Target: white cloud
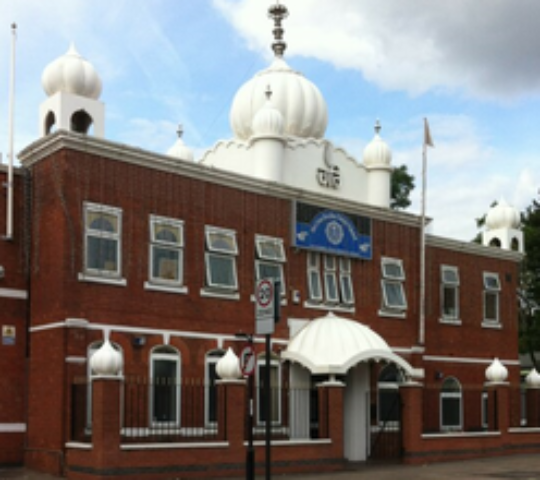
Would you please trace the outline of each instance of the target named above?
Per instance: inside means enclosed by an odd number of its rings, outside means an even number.
[[[532,61],[540,49],[540,2],[533,0],[520,0],[519,6],[512,0],[454,0],[446,2],[435,2],[431,0],[387,0],[380,2],[369,0],[296,0],[288,3],[290,16],[284,23],[286,40],[289,45],[288,54],[312,57],[328,62],[339,68],[349,68],[361,71],[366,79],[385,89],[406,91],[412,94],[419,94],[431,89],[457,91],[481,98],[510,99],[523,96],[540,94],[540,63]],[[214,0],[214,4],[234,26],[250,48],[269,54],[268,46],[271,42],[271,25],[261,8],[259,0]]]

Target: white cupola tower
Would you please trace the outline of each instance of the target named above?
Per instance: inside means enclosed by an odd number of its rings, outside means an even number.
[[[363,154],[363,163],[368,173],[368,202],[369,204],[389,209],[391,197],[391,178],[392,166],[391,168],[392,153],[388,145],[382,139],[379,134],[381,129],[378,119],[375,125],[375,135],[373,139],[365,148]]]
[[[175,158],[188,161],[194,161],[194,156],[192,150],[186,146],[182,139],[183,134],[184,130],[182,125],[179,125],[177,131],[178,137],[174,145],[173,145],[168,149],[167,154],[168,155]]]
[[[488,211],[485,222],[486,229],[483,233],[482,238],[482,243],[487,246],[497,247],[508,250],[512,250],[524,253],[524,249],[523,232],[519,229],[521,221],[519,211],[511,206],[502,198],[499,202]]]
[[[94,67],[77,52],[72,44],[67,53],[55,60],[46,67],[42,75],[42,85],[48,97],[40,106],[39,131],[41,137],[51,134],[56,128],[86,134],[93,130],[93,136],[104,138],[104,104],[99,99],[102,88],[101,81]]]

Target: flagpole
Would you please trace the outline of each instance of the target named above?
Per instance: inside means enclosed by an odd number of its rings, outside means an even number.
[[[16,32],[17,27],[15,23],[11,24],[12,32],[11,67],[10,82],[9,122],[9,141],[8,164],[7,196],[6,227],[6,231],[5,240],[13,240],[13,219],[14,207],[13,203],[14,191],[13,167],[14,157],[14,149],[13,145],[14,139],[14,112],[15,68],[15,54]]]
[[[418,345],[424,345],[425,341],[425,337],[426,293],[426,246],[425,235],[426,213],[427,163],[427,146],[434,146],[432,141],[428,123],[426,118],[424,118],[424,137],[422,153],[422,178],[421,201],[421,208],[420,245],[420,307]]]

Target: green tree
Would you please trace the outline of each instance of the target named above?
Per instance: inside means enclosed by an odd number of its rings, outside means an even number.
[[[522,265],[519,296],[520,308],[520,351],[529,355],[534,366],[539,370],[540,365],[536,355],[540,350],[540,204],[539,200],[533,199],[532,203],[522,214],[522,227],[524,235],[524,243],[525,257]]]
[[[415,187],[414,176],[409,173],[406,165],[401,165],[393,170],[391,177],[391,197],[390,208],[395,210],[406,209],[411,205],[410,194]]]

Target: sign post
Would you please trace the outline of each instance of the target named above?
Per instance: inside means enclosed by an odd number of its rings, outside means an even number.
[[[253,376],[256,364],[256,358],[253,346],[253,340],[252,335],[246,335],[245,337],[248,341],[248,345],[243,348],[240,354],[240,365],[241,371],[244,376],[248,376],[248,396],[249,400],[248,413],[248,447],[246,453],[246,480],[255,480],[255,463],[253,443],[253,386]]]
[[[263,392],[264,404],[265,428],[265,476],[266,480],[271,480],[271,395],[270,374],[271,336],[275,328],[275,323],[279,320],[280,290],[280,282],[274,279],[262,279],[257,282],[255,292],[255,313],[256,333],[260,335],[265,335],[265,364]]]

